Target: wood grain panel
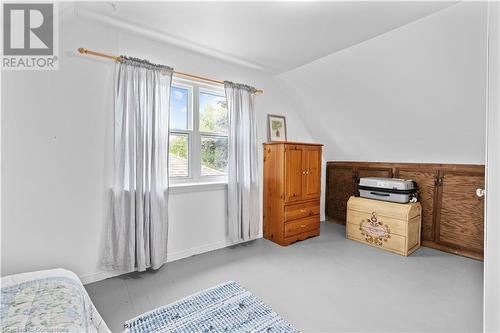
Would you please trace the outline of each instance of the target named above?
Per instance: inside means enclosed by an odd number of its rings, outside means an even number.
[[[362,177],[392,177],[392,169],[390,168],[382,168],[358,167],[357,170],[357,175],[358,179]]]
[[[463,248],[482,253],[484,244],[483,242],[484,228],[484,197],[477,197],[475,193],[477,188],[484,189],[484,176],[479,174],[447,172],[443,174],[439,215],[439,223],[436,227],[437,239],[438,243],[451,246],[458,248]]]
[[[290,202],[294,201],[301,200],[303,195],[303,147],[296,145],[286,145],[285,156],[285,179],[288,179],[285,183],[285,201]]]
[[[286,223],[284,229],[285,237],[293,236],[298,234],[315,230],[319,229],[320,220],[319,216],[312,216]]]
[[[291,221],[297,219],[320,214],[320,202],[315,200],[315,201],[304,202],[286,205],[285,208],[285,221]]]
[[[304,160],[305,166],[304,170],[306,173],[305,177],[303,177],[304,182],[303,187],[304,191],[303,195],[303,199],[315,199],[321,197],[321,147],[315,146],[305,146],[304,149]]]
[[[406,237],[398,235],[392,235],[389,241],[381,246],[377,246],[366,241],[366,238],[361,232],[358,225],[348,223],[346,230],[346,238],[360,242],[364,244],[379,248],[391,252],[399,254],[404,253],[406,241]]]
[[[380,221],[389,228],[392,234],[394,234],[406,237],[406,233],[407,229],[406,223],[401,222],[400,216],[393,217],[377,215],[379,221]],[[347,219],[350,224],[359,225],[364,221],[369,220],[372,216],[372,212],[364,211],[358,211],[353,209],[349,209],[347,215],[348,213]]]
[[[263,233],[265,238],[279,242],[283,237],[279,224],[274,223],[274,221],[282,221],[284,213],[282,207],[284,203],[284,145],[270,145],[264,147],[264,164],[263,171],[264,175],[263,208]]]
[[[337,166],[331,165],[328,166],[327,193],[326,203],[327,209],[327,216],[341,222],[345,223],[347,208],[347,200],[353,195],[355,190],[354,183],[354,171],[352,167]]]
[[[434,218],[435,190],[435,182],[438,175],[438,171],[426,171],[415,169],[398,169],[396,177],[404,179],[410,179],[416,181],[419,189],[419,198],[422,208],[422,240],[434,240]]]

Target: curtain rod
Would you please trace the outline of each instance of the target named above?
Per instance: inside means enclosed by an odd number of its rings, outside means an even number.
[[[121,56],[115,56],[99,52],[89,50],[81,47],[77,49],[80,54],[91,55],[108,59],[118,62],[121,62],[122,60]],[[178,71],[174,71],[174,75],[192,78],[204,81],[223,85],[225,81],[217,80],[205,77]],[[264,91],[260,89],[256,89],[255,93],[262,94],[263,92]]]

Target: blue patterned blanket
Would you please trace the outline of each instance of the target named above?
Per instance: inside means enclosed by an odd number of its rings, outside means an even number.
[[[62,269],[56,269],[6,276],[1,279],[2,287],[0,291],[0,332],[23,332],[110,332],[95,308],[77,276],[72,272]]]
[[[178,301],[146,313],[128,321],[124,324],[126,333],[162,332],[181,333],[245,333],[250,332],[261,333],[292,333],[299,332],[265,304],[233,280],[220,285],[206,290]]]

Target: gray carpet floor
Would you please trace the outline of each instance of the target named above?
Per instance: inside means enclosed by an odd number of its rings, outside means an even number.
[[[97,308],[113,332],[123,331],[123,322],[142,313],[169,303],[201,290],[229,280],[235,280],[260,298],[300,330],[306,332],[476,332],[482,331],[483,269],[482,262],[422,247],[407,258],[386,252],[345,239],[345,226],[326,222],[321,224],[321,236],[296,243],[287,247],[282,247],[264,239],[229,248],[222,249],[170,263],[156,272],[133,273],[89,284],[86,288]]]

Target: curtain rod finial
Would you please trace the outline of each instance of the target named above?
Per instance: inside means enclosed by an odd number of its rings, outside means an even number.
[[[79,49],[78,47],[78,52],[82,54],[86,54],[87,52],[87,50],[85,48],[81,47]]]

